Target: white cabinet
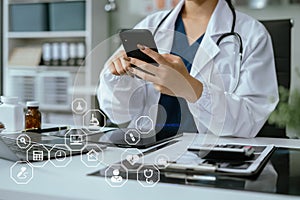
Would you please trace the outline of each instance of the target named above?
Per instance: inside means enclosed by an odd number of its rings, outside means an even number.
[[[107,26],[108,20],[108,15],[104,10],[106,1],[94,0],[13,0],[3,0],[3,49],[4,95],[11,96],[18,96],[24,104],[29,100],[38,100],[46,122],[51,123],[49,119],[59,117],[60,115],[64,118],[69,117],[68,122],[73,117],[72,108],[72,101],[77,98],[83,98],[87,103],[89,109],[95,109],[95,95],[99,74],[103,65],[104,60],[108,57],[109,49],[102,51],[100,55],[94,55],[102,58],[97,65],[92,63],[93,55],[87,58],[82,66],[53,66],[37,65],[29,66],[25,64],[12,65],[9,61],[13,51],[19,47],[37,47],[41,48],[44,43],[60,43],[64,42],[71,43],[85,43],[85,54],[90,56],[94,48],[107,38],[108,34]],[[26,5],[60,3],[65,3],[68,2],[85,2],[85,30],[44,31],[11,31],[10,24],[11,17],[10,13],[12,5]]]

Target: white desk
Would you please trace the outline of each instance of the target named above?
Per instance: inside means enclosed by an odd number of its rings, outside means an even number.
[[[178,200],[187,199],[227,199],[236,200],[259,199],[269,200],[284,199],[300,199],[293,196],[278,195],[243,191],[205,187],[197,187],[172,184],[158,183],[154,188],[143,188],[137,181],[129,180],[122,188],[113,188],[108,185],[104,178],[87,176],[88,173],[94,172],[103,167],[91,168],[86,167],[81,161],[80,156],[74,156],[71,163],[65,168],[56,168],[49,162],[42,168],[34,168],[34,178],[26,185],[17,185],[10,177],[10,167],[15,163],[4,160],[0,160],[0,199],[20,199],[24,200],[31,199],[102,199],[104,200],[113,199],[119,200],[122,199],[136,199],[143,200],[166,199]],[[234,138],[225,138],[205,137],[199,133],[197,140],[199,141],[225,143],[262,144],[274,144],[281,147],[289,147],[300,148],[300,140],[277,139],[269,138],[242,139]],[[175,155],[175,152],[180,152],[183,147],[195,138],[193,134],[187,134],[180,138],[181,141],[160,151],[166,154]],[[122,150],[114,148],[109,148],[104,151],[105,162],[112,163],[119,161]]]

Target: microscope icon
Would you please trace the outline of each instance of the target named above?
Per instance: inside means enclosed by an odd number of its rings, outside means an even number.
[[[93,127],[98,126],[99,126],[100,122],[99,124],[99,120],[95,117],[95,114],[92,114],[92,116],[89,124],[91,125],[89,126],[95,126]]]

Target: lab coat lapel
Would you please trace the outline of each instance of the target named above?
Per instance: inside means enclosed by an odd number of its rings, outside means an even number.
[[[191,72],[191,75],[195,77],[195,76],[208,66],[208,63],[214,59],[218,54],[220,51],[220,49],[216,42],[221,35],[230,31],[231,27],[232,19],[232,15],[230,10],[225,0],[219,0],[219,1],[212,15],[207,28],[205,35],[201,44],[195,56]]]
[[[195,77],[195,76],[203,70],[211,60],[213,60],[215,56],[219,53],[220,49],[212,39],[209,35],[207,38],[204,38],[195,56],[192,68],[190,74]]]
[[[175,22],[178,16],[181,11],[182,7],[184,4],[184,0],[181,0],[178,4],[173,10],[168,17],[161,25],[159,28],[155,37],[155,40],[160,53],[170,53],[172,48],[174,36]]]

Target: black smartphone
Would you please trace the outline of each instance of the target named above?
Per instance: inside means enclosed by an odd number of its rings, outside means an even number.
[[[158,52],[158,50],[152,34],[148,29],[128,29],[130,30],[125,30],[119,33],[119,35],[125,50],[128,57],[136,58],[145,62],[156,65],[157,63],[150,57],[145,54],[139,50],[137,46],[138,44],[147,46],[148,47],[157,52]],[[137,66],[132,66],[135,67]]]

